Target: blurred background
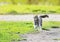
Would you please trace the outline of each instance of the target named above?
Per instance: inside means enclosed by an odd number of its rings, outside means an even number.
[[[23,14],[28,13],[45,13],[43,14],[48,13],[60,13],[60,0],[0,0],[0,14],[16,14],[25,13]]]
[[[0,5],[7,4],[31,4],[44,5],[60,5],[60,0],[0,0]]]

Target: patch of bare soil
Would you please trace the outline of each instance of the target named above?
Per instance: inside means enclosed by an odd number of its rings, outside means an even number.
[[[22,35],[23,38],[25,38],[25,40],[18,41],[21,42],[60,42],[60,28],[54,28],[52,29],[48,30],[50,31],[42,30],[43,31],[33,33]]]

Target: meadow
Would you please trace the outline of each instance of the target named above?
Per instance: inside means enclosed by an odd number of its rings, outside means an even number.
[[[55,6],[43,5],[21,5],[17,4],[19,5],[7,4],[9,5],[1,5],[0,8],[0,12],[1,16],[3,13],[4,15],[7,14],[18,14],[27,13],[25,14],[30,13],[34,13],[35,14],[36,13],[41,14],[42,13],[47,14],[54,13],[58,13],[59,15],[60,11],[60,6]]]
[[[20,21],[16,22],[12,21],[0,21],[0,42],[10,42],[17,41],[15,42],[22,40],[23,38],[19,35],[22,34],[23,34],[35,32],[34,25],[33,27],[33,22],[31,21]],[[46,29],[51,29],[52,26],[55,26],[60,27],[60,22],[58,21],[47,21],[49,22],[44,21],[43,23],[43,27],[46,31]]]

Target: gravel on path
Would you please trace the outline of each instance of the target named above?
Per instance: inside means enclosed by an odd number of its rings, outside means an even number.
[[[27,34],[22,36],[26,36],[24,37],[28,40],[20,41],[21,42],[60,42],[60,28],[55,28],[57,29],[50,29],[49,31],[43,30],[39,32]]]

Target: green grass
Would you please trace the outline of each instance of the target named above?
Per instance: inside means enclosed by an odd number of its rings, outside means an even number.
[[[21,34],[28,33],[34,30],[33,28],[33,24],[30,22],[8,22],[2,21],[4,22],[0,21],[0,42],[9,42],[14,40],[18,41],[16,40],[21,40],[20,36],[19,35]]]
[[[20,21],[16,22],[8,21],[10,22],[4,21],[0,21],[0,42],[9,42],[16,41],[17,42],[17,41],[22,39],[22,37],[18,36],[21,34],[30,33],[35,31],[33,27],[33,22],[25,21],[21,21],[19,22]],[[43,28],[48,29],[49,29],[53,26],[60,26],[60,22],[52,21],[47,21],[49,22],[44,21],[43,24]]]
[[[15,14],[20,13],[60,13],[60,6],[49,6],[41,5],[43,6],[39,5],[16,5],[8,4],[10,5],[6,5],[0,6],[0,13],[4,13],[2,14],[7,13],[17,13]]]
[[[43,28],[48,29],[52,28],[53,26],[56,27],[60,27],[60,22],[58,21],[44,21],[43,24]]]

